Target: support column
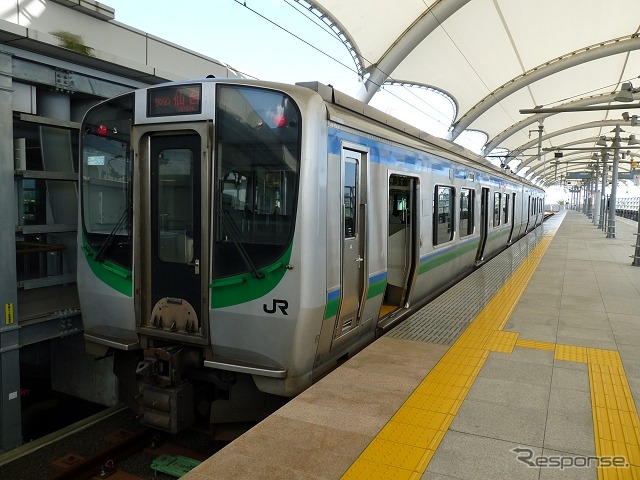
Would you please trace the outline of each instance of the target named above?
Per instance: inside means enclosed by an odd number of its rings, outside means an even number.
[[[609,206],[609,215],[607,231],[607,238],[615,238],[616,232],[616,225],[615,221],[616,211],[616,200],[618,176],[618,169],[620,157],[620,142],[621,140],[620,135],[621,129],[619,125],[616,125],[615,130],[615,135],[613,144],[614,154],[610,199]]]
[[[598,190],[599,162],[598,161],[594,170],[593,187],[593,195],[592,218],[592,223],[596,226],[598,225],[600,198]]]
[[[602,171],[602,186],[600,194],[601,201],[600,202],[600,216],[598,224],[598,228],[603,231],[605,227],[604,219],[605,215],[606,203],[606,191],[608,168],[608,153],[606,149],[603,149],[601,154],[603,162]]]
[[[17,301],[17,276],[16,267],[15,228],[17,221],[17,209],[15,195],[13,141],[13,123],[12,110],[13,100],[12,77],[12,63],[10,55],[0,53],[0,206],[0,225],[5,226],[0,231],[0,298],[1,315],[0,319],[0,452],[10,450],[22,444],[20,392],[20,366]]]

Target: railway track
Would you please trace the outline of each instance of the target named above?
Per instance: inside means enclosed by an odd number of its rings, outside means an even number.
[[[107,409],[101,413],[0,456],[0,479],[23,480],[46,479],[50,480],[87,479],[170,480],[180,476],[172,473],[196,465],[230,442],[223,440],[215,439],[210,431],[192,429],[173,435],[140,426],[133,413],[125,407]]]

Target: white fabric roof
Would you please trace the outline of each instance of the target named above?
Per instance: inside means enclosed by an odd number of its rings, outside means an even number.
[[[637,127],[622,119],[622,112],[640,116],[638,102],[622,103],[612,100],[622,83],[632,81],[640,76],[640,5],[637,0],[536,0],[348,0],[298,0],[320,15],[342,34],[366,80],[359,97],[368,103],[384,82],[397,81],[433,87],[451,95],[459,107],[448,137],[454,141],[464,130],[477,130],[486,134],[485,156],[504,148],[522,163],[506,158],[512,169],[530,168],[527,176],[544,177],[547,185],[561,182],[561,174],[572,171],[586,171],[593,151],[564,150],[562,158],[556,159],[553,151],[537,158],[539,120],[543,121],[543,149],[567,146],[573,148],[594,147],[598,137],[605,135],[611,147],[616,123],[622,127],[622,152],[628,148],[625,140],[631,134],[640,134]],[[521,114],[520,109],[533,109],[537,106],[555,107],[597,105],[602,107],[627,106],[628,110],[613,109],[547,114]],[[620,164],[620,171],[629,171],[628,158]],[[640,79],[632,86],[640,88]]]

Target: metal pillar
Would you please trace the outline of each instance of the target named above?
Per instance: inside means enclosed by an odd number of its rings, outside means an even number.
[[[601,201],[600,202],[600,216],[598,224],[598,229],[604,230],[606,224],[604,221],[606,205],[606,191],[607,179],[608,167],[607,163],[609,154],[607,150],[603,148],[602,153],[603,164],[602,171],[602,186],[600,194]]]
[[[593,195],[592,218],[592,222],[597,228],[600,209],[599,210],[600,200],[598,189],[599,159],[596,163],[596,166],[594,170],[594,177],[592,181],[593,185]]]
[[[633,260],[632,262],[632,266],[640,266],[640,222],[639,220],[638,223],[638,232],[634,235],[636,235],[636,241],[634,253],[632,256]],[[640,220],[640,207],[639,205],[638,215],[638,219]]]
[[[3,312],[0,323],[0,452],[7,451],[22,444],[21,424],[19,331],[17,305],[17,283],[15,237],[15,227],[17,219],[17,210],[15,198],[12,106],[13,102],[12,73],[11,55],[0,53],[0,206],[0,225],[6,226],[0,232],[0,299],[0,305]]]
[[[576,196],[576,211],[580,211],[582,207],[582,186],[578,186],[580,187],[577,187]]]
[[[634,235],[636,235],[636,242],[635,246],[634,253],[631,257],[633,258],[632,265],[633,266],[640,266],[640,205],[637,213],[638,217],[638,232]]]
[[[610,199],[609,206],[609,220],[606,238],[615,238],[616,230],[615,220],[616,212],[616,199],[618,176],[618,169],[620,157],[620,136],[621,128],[617,124],[614,131],[615,135],[613,144],[614,154]]]
[[[610,201],[610,196],[606,196],[605,199],[605,203],[606,207],[604,211],[604,225],[606,226],[608,223],[608,218],[609,210],[608,206]]]

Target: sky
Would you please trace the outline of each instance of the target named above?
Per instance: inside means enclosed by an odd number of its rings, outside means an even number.
[[[331,84],[355,97],[360,86],[354,62],[342,43],[325,27],[310,19],[315,17],[310,12],[301,13],[304,9],[293,0],[183,0],[179,2],[172,0],[102,0],[103,3],[115,9],[115,20],[172,42],[227,64],[243,73],[265,80],[293,83],[301,81],[319,81],[326,84]]]
[[[101,0],[107,5],[115,9],[115,20],[220,61],[245,74],[264,80],[292,83],[303,81],[317,81],[332,86],[356,98],[362,85],[354,62],[344,45],[330,29],[294,0],[181,0]],[[403,87],[387,87],[375,96],[370,105],[411,123],[432,134],[445,137],[453,115],[452,105],[441,96],[424,92],[408,91]],[[427,102],[416,101],[417,96],[427,98]]]

